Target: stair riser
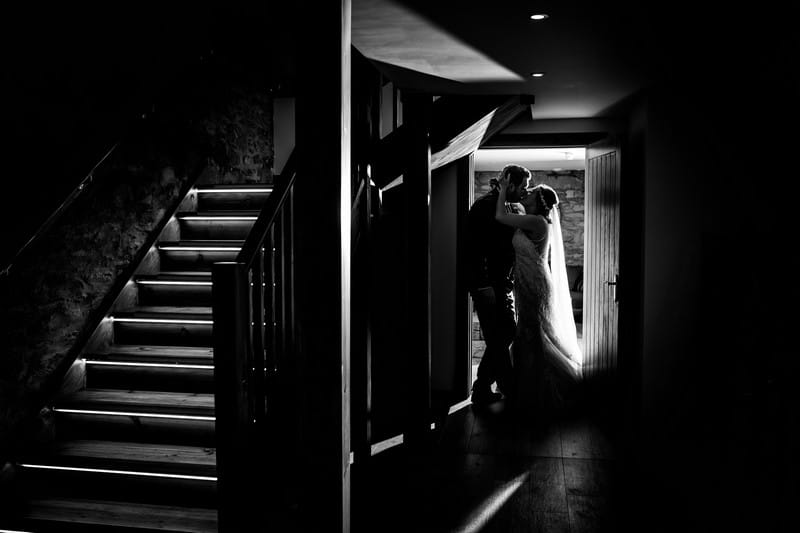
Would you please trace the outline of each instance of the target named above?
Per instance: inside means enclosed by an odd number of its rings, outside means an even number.
[[[255,221],[250,220],[240,221],[221,221],[199,220],[180,220],[180,231],[181,239],[188,240],[245,240]]]
[[[146,344],[155,345],[178,346],[211,347],[213,342],[212,332],[213,326],[209,324],[173,324],[126,322],[114,321],[114,342],[122,344]]]
[[[268,193],[200,193],[198,197],[197,211],[234,210],[261,210],[268,197]]]
[[[212,304],[212,287],[209,285],[199,285],[195,286],[183,285],[158,285],[138,284],[139,296],[139,304],[150,306],[195,306],[210,307]]]
[[[42,498],[58,496],[66,494],[74,498],[96,499],[145,503],[164,505],[183,505],[195,507],[213,507],[216,503],[216,481],[147,477],[113,474],[70,471],[59,471],[24,469],[19,479],[26,492],[35,498]]]
[[[60,438],[69,439],[93,439],[153,443],[169,442],[173,444],[212,447],[216,445],[214,421],[200,420],[167,419],[157,418],[82,414],[58,412],[56,416],[56,426]]]
[[[196,251],[198,252],[186,251],[160,250],[161,258],[161,271],[174,271],[211,270],[211,265],[216,262],[225,262],[234,261],[238,253],[238,250],[224,251]]]
[[[95,365],[89,364],[87,368],[87,385],[94,388],[140,390],[210,393],[214,393],[214,374],[213,369],[192,369]]]

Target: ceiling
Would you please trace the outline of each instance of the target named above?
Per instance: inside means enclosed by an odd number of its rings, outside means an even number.
[[[703,19],[694,7],[685,18],[675,2],[657,9],[652,2],[577,2],[568,0],[519,2],[506,0],[475,2],[444,0],[352,0],[352,44],[399,86],[442,94],[534,94],[536,102],[532,111],[533,119],[587,118],[608,116],[610,110],[669,69],[670,63],[684,51],[697,56],[697,48],[686,44],[690,34],[697,34]],[[544,12],[550,16],[544,21],[532,21],[530,15]],[[542,78],[531,78],[531,72],[545,72]],[[679,16],[670,15],[670,5]]]
[[[475,171],[499,171],[507,164],[516,164],[521,165],[531,170],[537,170],[552,171],[581,170],[585,169],[585,147],[559,147],[557,148],[535,149],[506,149],[502,148],[484,149],[476,151],[474,161]]]

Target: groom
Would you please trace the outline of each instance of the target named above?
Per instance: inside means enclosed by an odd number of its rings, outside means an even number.
[[[515,314],[512,294],[514,254],[512,243],[514,229],[495,221],[495,214],[498,192],[494,187],[492,191],[475,201],[470,210],[468,218],[467,271],[467,281],[486,345],[486,349],[477,370],[477,378],[473,384],[471,399],[474,404],[485,405],[501,399],[503,395],[492,390],[492,384],[496,383],[499,390],[509,393],[512,385],[512,370],[509,348],[516,332]],[[513,209],[515,213],[520,208],[511,206],[526,195],[531,175],[529,170],[519,165],[508,165],[500,172],[500,178],[510,176],[507,192],[508,209]]]

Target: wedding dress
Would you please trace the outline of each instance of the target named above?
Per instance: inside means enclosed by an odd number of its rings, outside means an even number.
[[[570,298],[558,210],[555,206],[550,213],[552,222],[546,235],[535,241],[523,230],[517,229],[512,240],[516,256],[514,274],[514,294],[517,313],[517,334],[512,347],[514,370],[517,381],[515,396],[519,407],[531,412],[552,411],[565,406],[569,389],[580,379],[582,356],[577,336]]]

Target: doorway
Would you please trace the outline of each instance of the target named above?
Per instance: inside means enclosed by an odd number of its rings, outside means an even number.
[[[531,186],[546,183],[558,193],[568,279],[573,310],[580,348],[583,350],[583,291],[585,255],[584,246],[586,179],[586,149],[582,145],[550,148],[482,148],[474,154],[474,175],[471,197],[473,201],[490,192],[492,187],[491,182],[507,164],[518,164],[531,170]],[[486,346],[474,308],[471,312],[471,384],[474,380]]]

